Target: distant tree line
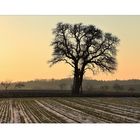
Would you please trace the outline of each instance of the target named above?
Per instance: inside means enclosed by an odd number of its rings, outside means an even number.
[[[19,82],[5,81],[1,82],[0,87],[1,90],[36,90],[71,90],[72,88],[72,79],[67,79],[57,80],[54,79],[50,80],[36,80],[24,82]],[[93,92],[94,93],[95,91],[108,92],[106,91],[123,92],[129,92],[133,93],[136,92],[140,92],[140,80],[132,81],[133,80],[123,81],[103,81],[91,80],[85,79],[83,83],[83,91]]]

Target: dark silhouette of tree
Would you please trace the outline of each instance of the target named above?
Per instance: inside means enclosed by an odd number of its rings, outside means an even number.
[[[1,82],[1,84],[5,89],[6,90],[11,86],[12,82],[10,81],[3,81],[5,82]]]
[[[49,61],[52,65],[57,63],[61,61],[63,61],[73,67],[74,71],[74,75],[72,93],[76,94],[80,94],[80,89],[82,89],[82,85],[83,77],[87,69],[88,69],[93,71],[93,73],[97,71],[95,70],[100,70],[109,72],[113,72],[116,68],[117,63],[116,62],[116,51],[117,51],[116,47],[119,43],[119,39],[115,36],[114,36],[110,33],[104,33],[99,29],[92,25],[83,25],[82,23],[71,25],[73,24],[58,23],[56,27],[56,28],[53,29],[53,35],[54,33],[55,37],[53,40],[51,45],[54,46],[53,54],[53,58]]]

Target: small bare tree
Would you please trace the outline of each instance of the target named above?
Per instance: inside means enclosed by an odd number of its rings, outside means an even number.
[[[12,82],[10,81],[5,81],[1,82],[1,84],[5,89],[6,90],[10,87]]]

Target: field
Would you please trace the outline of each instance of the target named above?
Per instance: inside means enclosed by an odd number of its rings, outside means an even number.
[[[0,122],[3,123],[113,123],[135,123],[140,122],[140,98],[130,97],[110,98],[112,97],[47,97],[43,98],[6,98],[0,99]]]

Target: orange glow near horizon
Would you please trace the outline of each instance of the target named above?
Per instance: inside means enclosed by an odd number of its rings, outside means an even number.
[[[86,76],[92,79],[103,80],[111,80],[120,79],[124,80],[129,79],[140,79],[140,26],[140,16],[0,16],[0,81],[6,80],[17,81],[24,81],[38,79],[58,79],[72,77],[72,69],[70,66],[63,63],[59,63],[52,67],[46,62],[51,59],[52,49],[54,47],[50,46],[53,37],[52,30],[58,22],[75,23],[92,24],[96,26],[105,32],[109,32],[117,36],[121,40],[118,49],[118,56],[117,54],[118,66],[117,71],[113,74],[100,73],[96,75],[93,75],[92,72],[87,71]]]

